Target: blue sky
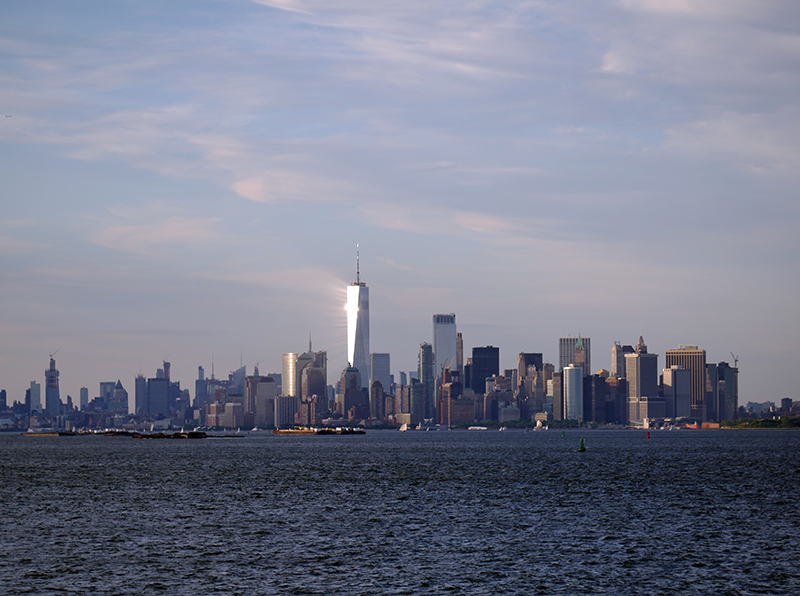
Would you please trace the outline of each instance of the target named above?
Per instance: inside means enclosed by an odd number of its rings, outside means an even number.
[[[203,2],[4,2],[0,8],[0,297],[0,385],[18,400],[32,379],[42,382],[48,354],[57,348],[63,395],[119,378],[132,393],[135,373],[151,374],[168,357],[174,376],[190,388],[199,364],[220,374],[260,360],[262,372],[279,370],[281,352],[305,350],[310,330],[316,349],[328,349],[332,379],[345,363],[344,286],[355,278],[355,243],[361,244],[363,278],[371,288],[371,350],[391,352],[393,372],[415,368],[418,344],[431,340],[431,314],[454,311],[467,348],[490,344],[501,347],[501,367],[511,367],[519,351],[540,351],[553,362],[559,337],[580,334],[592,338],[593,365],[609,368],[612,341],[634,344],[640,334],[656,354],[684,343],[706,348],[710,362],[740,357],[740,402],[797,398],[794,365],[800,346],[798,274],[800,201],[800,5],[766,1],[620,0],[616,2],[345,2],[223,0]]]

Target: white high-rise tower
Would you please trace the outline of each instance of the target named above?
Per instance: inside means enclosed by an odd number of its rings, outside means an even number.
[[[357,244],[357,281],[347,287],[347,303],[345,307],[347,314],[347,354],[349,365],[358,369],[362,382],[362,387],[366,388],[370,378],[369,357],[370,352],[369,335],[369,291],[367,285],[360,281],[360,261],[359,248]]]

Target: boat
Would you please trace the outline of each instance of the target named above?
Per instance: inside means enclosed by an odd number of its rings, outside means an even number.
[[[468,430],[473,431],[481,431],[488,430],[488,427],[484,426],[472,426],[468,427]]]
[[[403,423],[400,427],[399,430],[400,432],[404,432],[408,431],[408,425],[407,423]]]
[[[274,429],[273,432],[274,435],[310,435],[317,434],[317,430],[312,428],[306,427],[296,427],[289,429]]]
[[[273,435],[284,436],[319,435],[361,435],[366,434],[366,430],[359,428],[344,427],[330,428],[297,427],[290,429],[277,429],[273,430]]]
[[[180,431],[169,434],[161,433],[134,433],[129,436],[135,439],[199,439],[208,437],[207,433],[195,430],[193,431],[184,432]]]
[[[38,430],[32,429],[28,429],[26,432],[22,433],[22,436],[31,437],[48,437],[71,436],[75,436],[78,434],[76,432],[68,431],[60,431],[49,429]]]

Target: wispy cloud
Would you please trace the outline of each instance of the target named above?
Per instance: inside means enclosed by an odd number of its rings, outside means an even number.
[[[126,223],[111,225],[92,234],[92,241],[97,245],[125,252],[150,256],[162,256],[171,248],[191,246],[196,248],[205,247],[224,241],[224,237],[216,227],[221,218],[195,217],[179,215],[168,215],[160,217],[151,217],[136,223]]]
[[[0,254],[6,255],[19,254],[40,254],[53,247],[47,244],[14,237],[5,235],[0,235]]]
[[[775,113],[749,114],[726,113],[709,120],[690,123],[667,131],[666,148],[692,155],[697,158],[730,161],[757,175],[780,175],[796,178],[800,172],[800,111],[796,108],[786,108]]]

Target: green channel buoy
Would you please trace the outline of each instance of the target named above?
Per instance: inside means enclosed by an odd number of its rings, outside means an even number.
[[[578,449],[578,452],[585,452],[586,450],[585,445],[584,438],[581,438],[580,441],[580,445]]]

